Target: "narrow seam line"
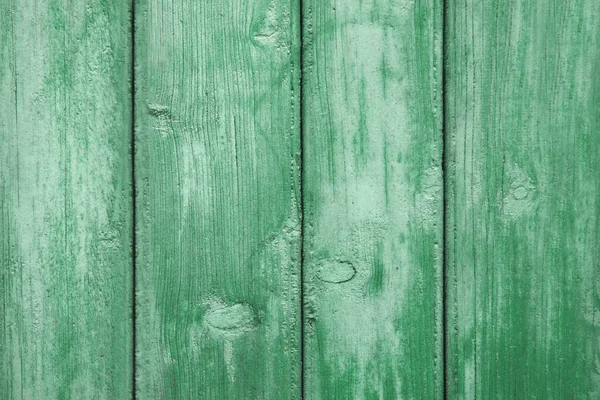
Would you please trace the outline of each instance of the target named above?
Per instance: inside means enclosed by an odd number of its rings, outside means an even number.
[[[137,395],[136,378],[137,373],[136,369],[137,361],[137,339],[136,335],[137,317],[137,298],[136,294],[137,282],[136,276],[137,258],[137,239],[136,190],[135,167],[135,127],[136,123],[135,118],[135,38],[135,0],[132,0],[131,4],[130,27],[130,46],[131,50],[130,59],[130,77],[131,121],[130,134],[131,146],[130,150],[131,164],[131,179],[132,211],[132,284],[131,292],[132,302],[131,306],[132,310],[132,369],[131,398],[135,400]]]
[[[448,311],[447,307],[448,303],[448,274],[447,268],[448,264],[447,255],[447,191],[448,187],[447,164],[448,147],[447,140],[447,120],[446,116],[447,110],[447,56],[446,52],[447,48],[447,0],[441,0],[442,6],[442,28],[441,49],[442,53],[441,80],[442,99],[441,112],[441,127],[442,145],[441,158],[442,180],[442,283],[442,363],[442,387],[443,399],[448,399],[448,386],[447,382],[448,376],[448,345],[447,341],[448,327]]]
[[[298,44],[299,52],[299,77],[298,81],[299,99],[299,124],[299,161],[300,165],[299,172],[300,212],[300,272],[299,270],[300,282],[299,294],[300,298],[300,398],[305,399],[305,327],[304,302],[304,243],[305,237],[304,192],[304,172],[305,162],[304,158],[305,154],[304,149],[304,127],[303,123],[304,111],[304,99],[303,95],[304,73],[304,59],[303,55],[304,51],[304,17],[303,0],[298,0],[299,30],[299,40]]]

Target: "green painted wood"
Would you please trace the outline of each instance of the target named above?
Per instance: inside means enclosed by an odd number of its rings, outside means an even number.
[[[299,93],[298,2],[278,0],[150,0],[136,3],[136,142],[137,256],[136,269],[137,291],[137,390],[139,399],[186,398],[213,399],[283,399],[300,397],[300,310]]]
[[[448,231],[448,393],[450,398],[596,399],[600,397],[600,379],[598,365],[600,358],[600,246],[600,23],[600,9],[596,0],[550,2],[543,0],[483,2],[467,0],[447,0],[447,99]]]
[[[131,259],[132,217],[130,139],[131,135],[130,96],[130,9],[128,4],[115,1],[0,0],[0,291],[0,398],[5,399],[126,399],[130,397],[132,382]]]
[[[304,232],[304,286],[305,388],[306,398],[348,399],[443,398],[443,384],[441,282],[442,270],[441,59],[442,1],[304,0],[303,4],[304,58],[303,98]]]

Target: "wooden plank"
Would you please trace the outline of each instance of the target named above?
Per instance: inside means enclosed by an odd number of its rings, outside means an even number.
[[[599,330],[600,216],[600,9],[596,0],[549,2],[542,0],[519,0],[508,2],[481,2],[469,0],[448,1],[447,49],[448,215],[448,393],[451,398],[600,398],[600,379],[598,365],[600,350]]]
[[[342,399],[443,398],[443,385],[441,283],[442,264],[441,77],[441,47],[442,13],[441,1],[353,0],[304,0],[303,5],[304,56],[303,117],[305,252],[304,277],[305,391],[307,398]]]
[[[137,241],[137,389],[139,398],[276,399],[299,398],[300,388],[300,312],[299,95],[298,5],[296,1],[268,0],[149,0],[136,4],[136,135]]]
[[[75,398],[98,399],[125,399],[130,397],[132,382],[131,260],[132,216],[130,139],[131,135],[130,82],[130,9],[128,4],[115,1],[88,0],[84,2],[5,0],[0,2],[0,251],[1,278],[0,395],[3,399],[60,399]]]

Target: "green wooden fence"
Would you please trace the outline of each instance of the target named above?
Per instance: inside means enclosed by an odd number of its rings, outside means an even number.
[[[285,0],[0,0],[0,367],[0,399],[599,399],[600,393],[600,6],[596,0]]]

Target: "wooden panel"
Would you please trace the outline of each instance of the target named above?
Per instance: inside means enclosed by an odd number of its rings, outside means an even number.
[[[299,124],[298,7],[296,1],[272,0],[148,0],[136,5],[136,172],[138,233],[137,240],[137,377],[139,398],[278,399],[298,398],[300,391],[300,299]]]
[[[600,249],[600,77],[600,9],[596,0],[553,2],[534,0],[487,2],[464,0],[448,0],[447,50],[448,216],[448,360],[448,392],[451,398],[536,398],[541,399],[598,398],[600,394],[599,358],[600,354]]]
[[[304,0],[304,51],[303,121],[305,240],[304,268],[305,390],[307,398],[377,398],[442,398],[441,255],[442,250],[441,91],[441,52],[442,10],[440,1],[354,0]]]
[[[131,248],[132,213],[130,140],[131,136],[130,97],[130,7],[117,1],[2,0],[0,4],[0,254],[2,333],[0,337],[0,396],[4,399],[125,399],[131,396],[132,372],[131,279],[132,271]]]

